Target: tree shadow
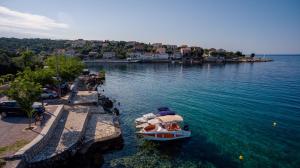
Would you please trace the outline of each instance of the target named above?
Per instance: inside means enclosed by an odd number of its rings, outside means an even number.
[[[5,118],[1,119],[4,122],[16,124],[29,124],[29,118],[25,115],[10,115]],[[43,117],[42,124],[47,122],[52,114],[47,112],[46,111],[43,115],[44,119]],[[32,122],[30,123],[34,124],[35,122],[34,118],[32,118]]]
[[[81,131],[69,130],[71,129],[63,128],[68,131],[63,132],[61,136],[61,141],[62,145],[64,145],[66,147],[71,147],[71,146],[76,144],[81,137],[80,137]]]

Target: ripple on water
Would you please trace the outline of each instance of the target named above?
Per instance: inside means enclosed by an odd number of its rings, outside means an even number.
[[[209,163],[217,167],[278,167],[295,168],[300,165],[300,89],[300,57],[274,57],[274,62],[251,64],[238,64],[191,66],[160,64],[134,64],[118,65],[114,64],[94,67],[95,70],[104,67],[107,73],[107,77],[104,88],[107,95],[111,96],[121,102],[121,122],[125,145],[123,150],[113,152],[105,156],[106,162],[105,166],[111,166],[109,162],[116,159],[130,161],[138,166],[145,154],[150,158],[157,159],[156,154],[164,154],[163,160],[158,159],[172,165],[179,165],[183,163],[187,165],[191,162],[193,166],[203,163]],[[153,111],[159,106],[169,106],[174,110],[183,115],[185,120],[190,126],[192,133],[191,139],[178,144],[150,147],[144,151],[145,146],[135,137],[134,119],[145,113]],[[241,153],[245,159],[241,162],[237,159]],[[277,122],[277,126],[273,127],[272,122]]]

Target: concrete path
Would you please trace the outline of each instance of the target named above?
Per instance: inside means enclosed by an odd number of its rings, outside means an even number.
[[[97,142],[106,140],[114,138],[120,136],[121,132],[118,121],[113,115],[109,114],[99,114],[96,113],[92,114],[88,123],[85,133],[85,141],[83,141],[88,143],[90,141]]]
[[[34,158],[31,162],[37,162],[43,160],[48,159],[58,154],[63,152],[68,149],[79,141],[83,134],[88,115],[88,111],[87,107],[69,106],[65,106],[65,110],[59,122],[54,131],[54,134],[50,140],[45,148],[40,152]]]

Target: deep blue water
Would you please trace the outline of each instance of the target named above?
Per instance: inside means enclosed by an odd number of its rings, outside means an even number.
[[[218,167],[264,167],[293,168],[300,167],[300,56],[273,56],[274,62],[256,63],[226,64],[209,64],[189,66],[184,66],[176,64],[108,64],[91,66],[92,70],[106,69],[106,81],[103,87],[106,94],[120,102],[121,115],[120,117],[125,147],[119,151],[113,151],[106,155],[104,167],[114,166],[114,162],[129,162],[122,165],[138,167],[144,163],[150,167],[157,165],[161,166],[160,162],[170,167],[184,166],[189,167],[200,167],[205,163]],[[135,135],[134,119],[144,114],[155,110],[158,106],[168,106],[182,115],[192,131],[192,139],[175,143],[157,144],[146,143],[138,139]],[[243,161],[238,160],[240,155],[244,157]],[[274,122],[278,123],[275,127],[271,126]]]

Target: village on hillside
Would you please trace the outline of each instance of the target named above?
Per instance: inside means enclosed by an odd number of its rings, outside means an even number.
[[[266,59],[258,58],[254,58],[255,54],[253,52],[251,55],[247,56],[240,51],[233,52],[222,49],[209,48],[209,49],[196,46],[180,45],[180,46],[169,44],[156,43],[148,44],[134,41],[94,40],[85,40],[81,39],[75,40],[61,40],[39,39],[27,39],[5,38],[0,38],[1,52],[6,52],[7,55],[12,54],[19,55],[17,54],[25,50],[29,50],[40,56],[42,58],[51,55],[63,55],[73,57],[77,57],[85,61],[103,60],[108,61],[143,62],[171,62],[171,61],[200,63],[207,62],[254,62],[267,61]]]

